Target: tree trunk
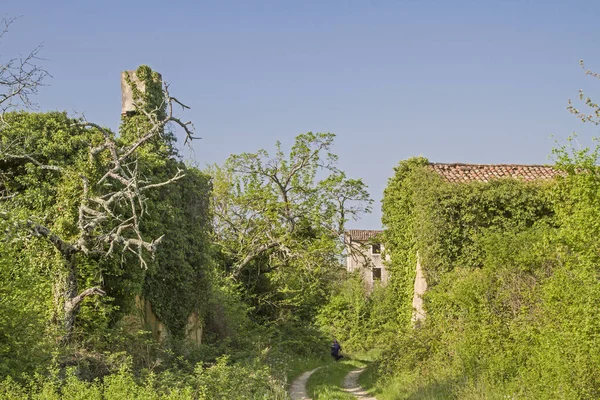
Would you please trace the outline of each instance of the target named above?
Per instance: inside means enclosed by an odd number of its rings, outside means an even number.
[[[65,255],[66,258],[65,263],[67,274],[65,281],[64,294],[64,311],[63,322],[64,334],[61,340],[61,344],[66,345],[71,341],[77,313],[79,307],[73,304],[73,300],[77,295],[78,288],[77,279],[77,264],[76,255],[74,253]]]
[[[98,287],[89,288],[78,294],[77,271],[77,260],[76,253],[72,253],[65,255],[65,263],[67,274],[65,281],[64,302],[64,311],[63,322],[64,334],[60,342],[62,346],[69,344],[72,339],[76,318],[83,300],[88,296],[95,295],[104,296],[106,293]]]

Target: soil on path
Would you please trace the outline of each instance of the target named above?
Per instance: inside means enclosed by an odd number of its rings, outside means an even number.
[[[364,368],[360,369],[354,370],[347,374],[342,385],[342,387],[346,392],[351,394],[360,399],[367,400],[376,400],[376,398],[371,396],[359,385],[358,380],[360,375],[364,370]]]
[[[306,390],[306,384],[310,376],[321,367],[319,367],[309,371],[305,372],[293,381],[290,390],[290,396],[292,400],[311,400],[307,395]]]

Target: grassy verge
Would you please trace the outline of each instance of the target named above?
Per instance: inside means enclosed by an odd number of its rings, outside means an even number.
[[[371,364],[367,368],[361,375],[359,379],[360,385],[367,390],[370,395],[375,397],[379,400],[396,400],[400,399],[423,400],[444,400],[457,399],[452,393],[450,384],[438,383],[427,383],[421,382],[420,378],[413,374],[401,374],[392,378],[382,380],[378,378],[375,364]],[[489,397],[479,397],[483,399]]]
[[[358,368],[363,368],[370,362],[359,356],[345,355],[345,358],[338,362],[336,362],[331,359],[321,365],[322,368],[315,372],[309,379],[307,383],[307,392],[309,396],[316,400],[346,400],[355,399],[355,397],[345,392],[341,388],[342,384],[345,377],[349,372]]]
[[[378,391],[377,381],[376,368],[375,364],[369,364],[363,373],[359,376],[359,383],[369,394],[374,396]]]
[[[382,351],[381,349],[373,349],[368,352],[360,355],[361,359],[365,360],[367,365],[365,370],[359,377],[359,383],[369,394],[373,396],[377,395],[379,399],[379,395],[380,389],[377,383],[376,364],[372,362],[377,359],[381,355]]]
[[[299,358],[301,359],[292,360],[288,362],[287,367],[287,381],[289,385],[291,382],[305,372],[316,368],[324,365],[328,360],[324,358]]]

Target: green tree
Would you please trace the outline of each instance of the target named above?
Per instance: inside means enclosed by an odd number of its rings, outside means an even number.
[[[337,156],[330,152],[334,138],[334,134],[310,133],[298,135],[288,155],[283,152],[280,142],[276,143],[276,154],[272,157],[264,150],[232,156],[221,166],[212,166],[208,172],[213,178],[213,207],[216,242],[220,248],[226,273],[233,278],[244,283],[253,295],[257,311],[273,317],[285,315],[297,318],[311,313],[325,295],[323,289],[332,272],[339,268],[342,249],[341,236],[347,221],[370,211],[371,200],[362,180],[349,178],[336,167]]]

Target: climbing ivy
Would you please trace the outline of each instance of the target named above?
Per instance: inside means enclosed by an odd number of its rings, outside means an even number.
[[[164,119],[166,112],[167,98],[163,88],[162,77],[148,66],[142,65],[136,69],[134,73],[137,79],[132,81],[130,74],[125,72],[125,83],[131,88],[135,111],[130,111],[122,115],[121,124],[119,131],[120,137],[124,142],[132,142],[142,133],[148,132],[152,126],[152,122],[148,116],[159,120]],[[176,139],[172,132],[166,131],[162,131],[160,136],[151,142],[151,146],[145,145],[148,149],[147,156],[154,152],[154,162],[159,162],[162,158],[175,156],[177,153],[175,146]]]
[[[149,300],[156,315],[169,328],[171,333],[177,337],[184,337],[186,324],[190,315],[195,311],[201,317],[205,316],[211,284],[212,258],[212,249],[209,235],[211,227],[208,208],[209,204],[210,182],[206,175],[193,168],[187,168],[185,177],[167,190],[161,191],[152,202],[152,212],[162,217],[150,221],[146,227],[150,231],[159,231],[166,235],[155,260],[150,268],[144,282],[143,296]]]
[[[416,228],[418,224],[414,207],[416,198],[415,172],[429,163],[423,156],[402,161],[397,166],[393,177],[389,179],[388,185],[385,190],[382,202],[382,222],[385,227],[384,234],[385,252],[390,255],[391,263],[387,266],[392,277],[388,286],[388,291],[392,297],[395,311],[394,315],[396,322],[401,324],[409,320],[412,313],[411,304],[413,291],[412,284],[414,282],[417,250],[416,241]]]
[[[155,260],[149,264],[148,272],[138,277],[140,292],[151,304],[153,311],[175,337],[184,337],[186,324],[190,315],[195,312],[202,316],[204,311],[201,306],[207,302],[212,257],[209,234],[211,229],[211,222],[209,214],[209,197],[211,186],[208,176],[193,167],[186,166],[178,157],[175,136],[168,130],[151,142],[143,145],[138,165],[148,177],[159,182],[173,176],[178,169],[183,170],[186,176],[167,187],[161,188],[148,195],[148,216],[142,227],[144,233],[153,237],[164,236]],[[140,66],[135,72],[137,82],[126,73],[125,80],[131,88],[136,110],[122,115],[120,138],[126,142],[135,140],[141,132],[146,132],[152,125],[149,116],[156,115],[159,119],[164,117],[167,104],[160,75],[147,66]]]
[[[428,161],[423,158],[415,158],[400,162],[384,193],[383,206],[383,222],[386,228],[385,233],[386,248],[391,257],[392,290],[398,293],[399,309],[405,320],[410,315],[417,251],[429,286],[435,286],[444,274],[458,266],[472,268],[482,267],[483,255],[477,245],[479,237],[491,231],[521,231],[538,224],[552,224],[553,208],[550,189],[554,183],[526,182],[515,179],[500,179],[489,182],[452,183],[445,181],[436,173],[427,167]]]
[[[427,160],[420,158],[401,161],[386,190],[383,202],[386,248],[391,256],[391,281],[383,299],[394,300],[399,313],[394,330],[400,339],[387,342],[385,356],[378,363],[380,373],[398,383],[404,397],[414,393],[427,393],[436,398],[492,398],[497,395],[514,398],[597,398],[600,393],[600,380],[597,375],[589,373],[600,360],[600,354],[596,349],[598,322],[597,304],[600,299],[598,288],[598,187],[598,151],[573,151],[567,146],[555,151],[562,174],[550,182],[525,182],[514,179],[500,179],[489,182],[448,183],[428,167]],[[424,296],[425,319],[416,329],[409,326],[417,250],[428,282],[428,289]]]

